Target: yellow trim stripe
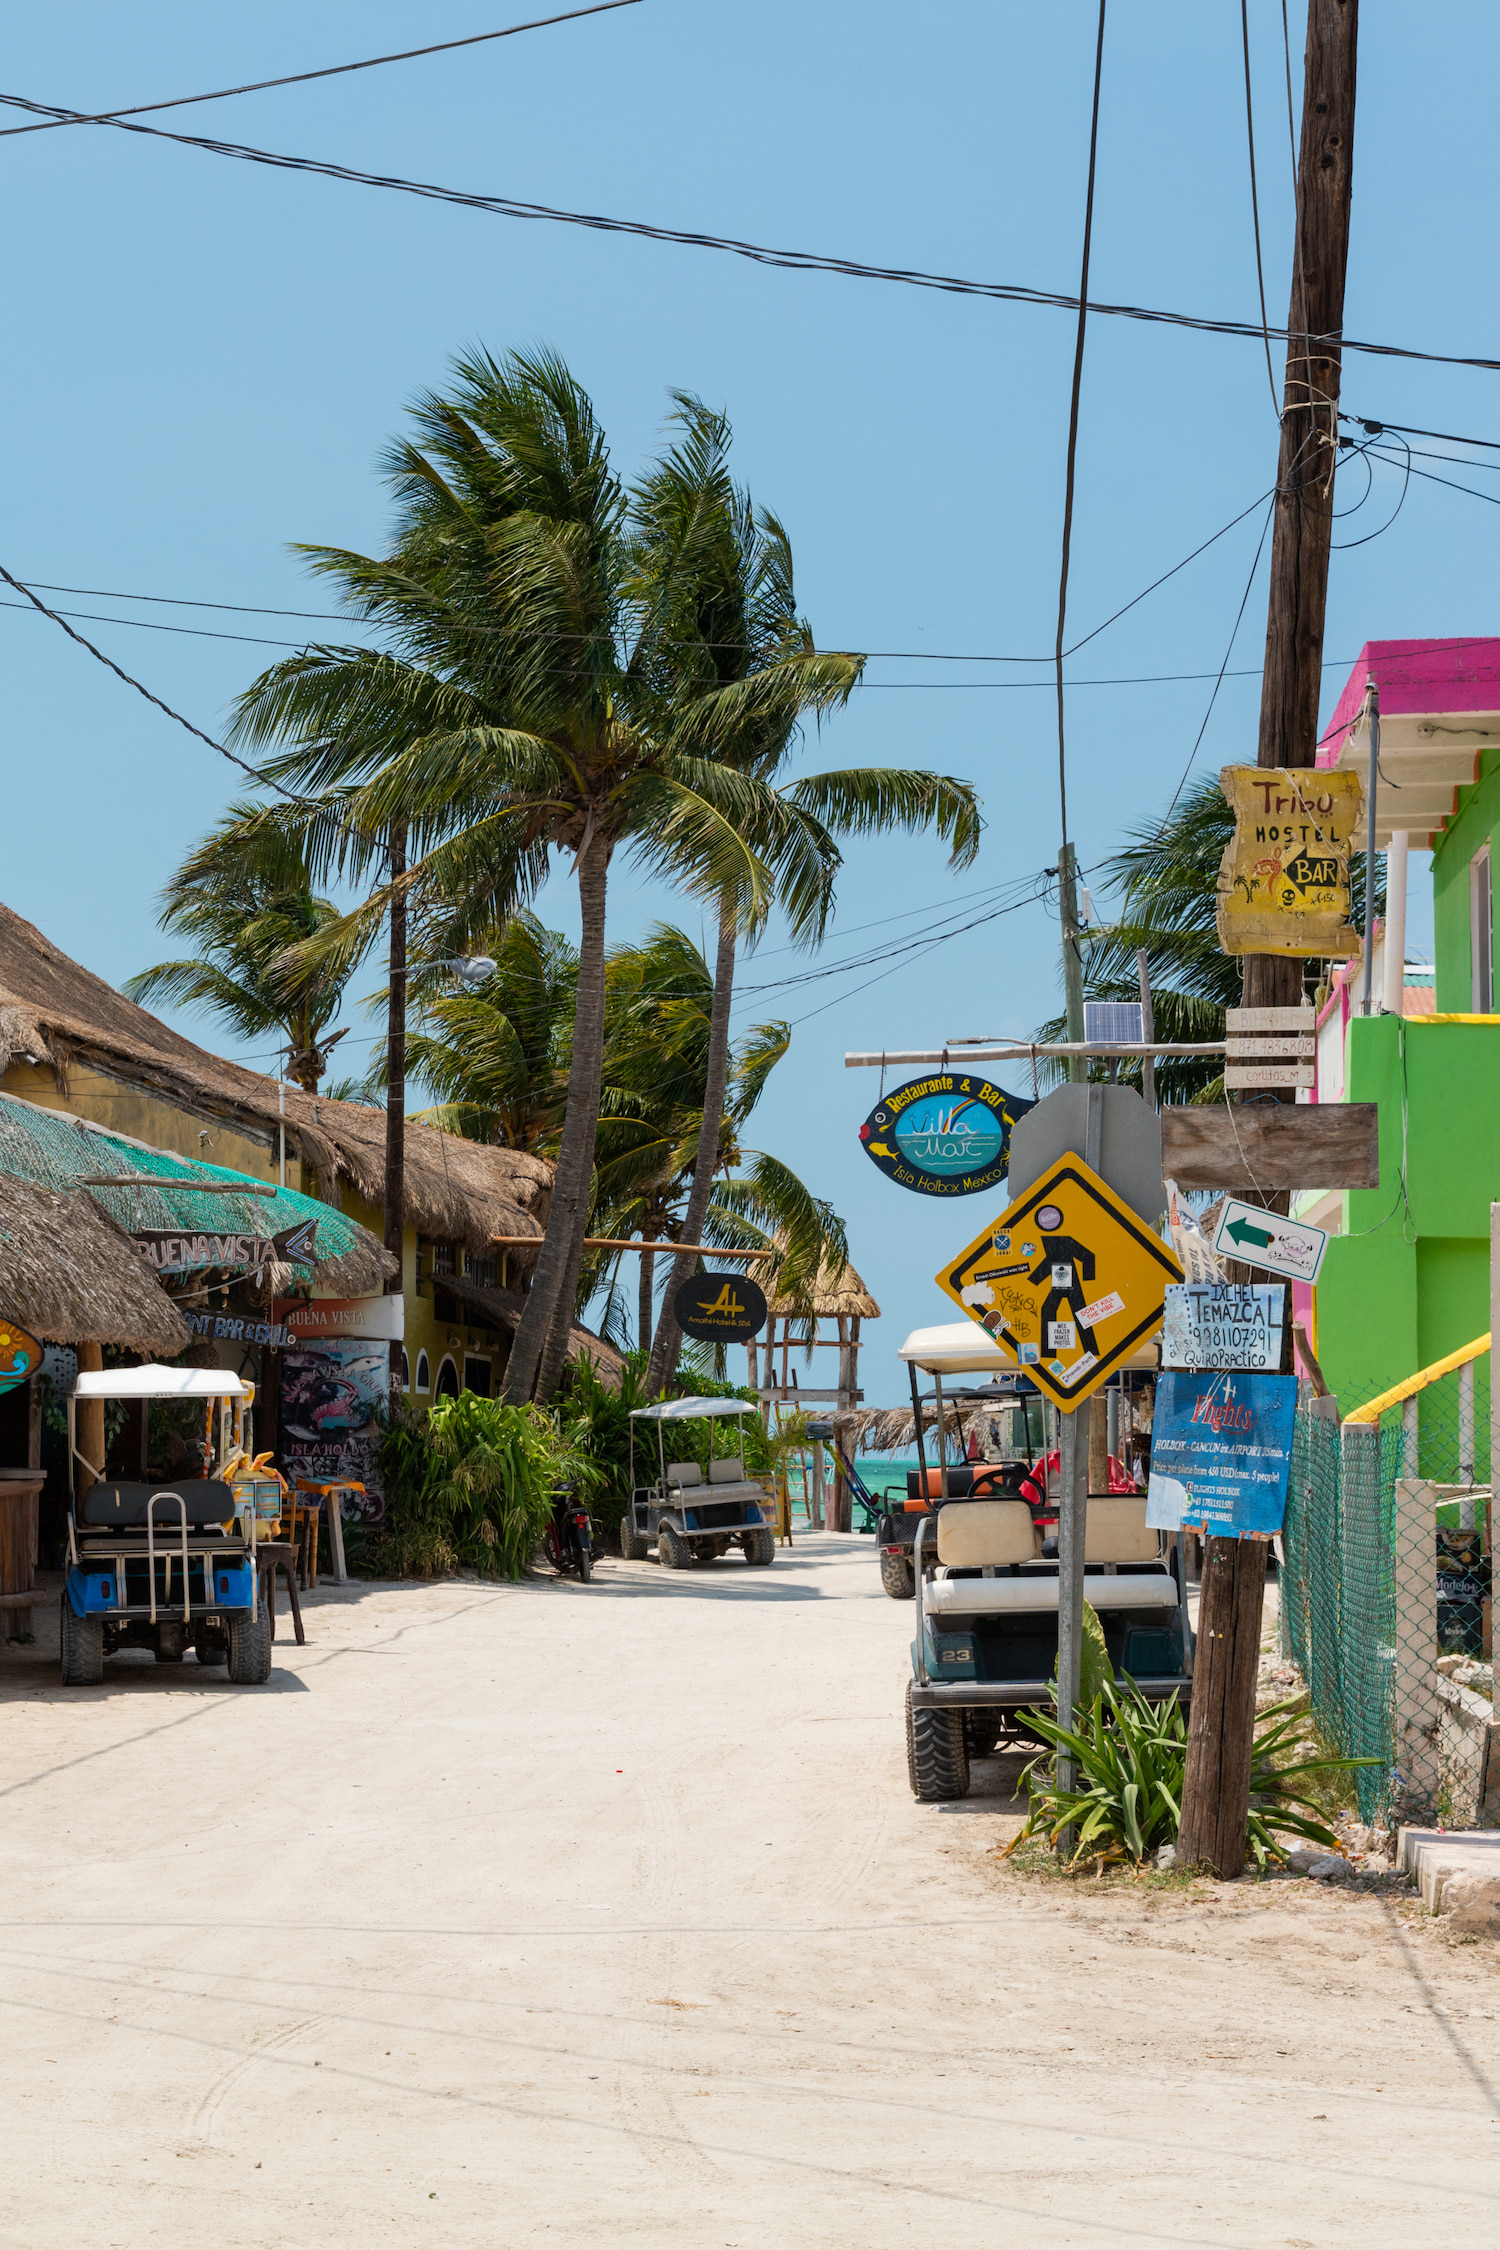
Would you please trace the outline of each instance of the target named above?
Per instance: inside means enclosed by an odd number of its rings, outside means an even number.
[[[1491,1331],[1420,1371],[1343,1417],[1346,1423],[1362,1424],[1377,1421],[1383,1412],[1407,1399],[1451,1371],[1476,1359],[1491,1348]]]

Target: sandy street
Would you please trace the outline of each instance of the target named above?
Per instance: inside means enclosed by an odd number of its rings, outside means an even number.
[[[1454,1947],[1381,1901],[1283,1883],[1105,1897],[1023,1886],[987,1859],[1010,1830],[1010,1766],[991,1761],[966,1806],[918,1810],[908,1797],[900,1715],[910,1610],[881,1596],[868,1541],[807,1537],[765,1573],[731,1559],[681,1576],[611,1560],[595,1584],[327,1589],[310,1602],[305,1649],[282,1637],[267,1689],[123,1657],[98,1691],[58,1688],[54,1634],[0,1656],[4,1880],[0,2135],[6,2154],[0,2242],[24,2250],[212,2244],[215,2250],[369,2250],[370,2245],[777,2245],[1343,2245],[1500,2243],[1500,1977],[1491,1947]]]

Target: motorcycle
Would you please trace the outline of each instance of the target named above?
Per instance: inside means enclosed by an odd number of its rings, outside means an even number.
[[[559,1575],[574,1572],[585,1585],[591,1581],[594,1545],[592,1524],[586,1505],[577,1495],[576,1486],[562,1485],[554,1492],[552,1514],[545,1536],[545,1547],[548,1558]]]

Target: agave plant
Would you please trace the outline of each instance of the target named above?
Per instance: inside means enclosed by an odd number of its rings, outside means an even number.
[[[1077,1834],[1070,1865],[1083,1860],[1140,1863],[1178,1837],[1187,1747],[1186,1721],[1179,1703],[1152,1704],[1127,1674],[1122,1686],[1103,1678],[1077,1727],[1067,1730],[1042,1712],[1027,1713],[1028,1724],[1052,1750],[1032,1760],[1022,1777],[1030,1798],[1029,1819],[1001,1857],[1031,1836],[1042,1834],[1053,1847],[1069,1829]],[[1282,1836],[1293,1835],[1336,1852],[1342,1847],[1303,1785],[1312,1777],[1381,1763],[1376,1757],[1302,1756],[1307,1716],[1303,1698],[1292,1698],[1261,1713],[1252,1756],[1247,1844],[1260,1872],[1288,1855]],[[1058,1752],[1073,1762],[1075,1786],[1062,1789],[1055,1776]]]

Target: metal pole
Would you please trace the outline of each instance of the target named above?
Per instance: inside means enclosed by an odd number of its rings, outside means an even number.
[[[925,1500],[926,1496],[926,1464],[922,1425],[922,1413],[916,1364],[908,1362],[914,1421],[914,1433],[919,1472],[919,1488]]]
[[[1087,1415],[1075,1409],[1061,1412],[1059,1522],[1059,1637],[1057,1699],[1059,1727],[1074,1729],[1079,1697],[1087,1504]],[[1072,1760],[1061,1755],[1057,1764],[1060,1787],[1073,1788],[1076,1777]]]
[[[1379,694],[1377,682],[1372,677],[1367,684],[1367,704],[1370,738],[1366,809],[1366,848],[1364,924],[1364,968],[1362,1014],[1367,1017],[1373,1013],[1373,967],[1375,908],[1376,813],[1379,747]]]
[[[1145,949],[1138,949],[1137,954],[1138,978],[1142,1012],[1142,1043],[1148,1047],[1154,1043],[1154,1020],[1147,957]],[[1147,1107],[1154,1111],[1157,1107],[1154,1082],[1154,1058],[1147,1052],[1142,1057],[1142,1091]]]
[[[934,1372],[934,1393],[939,1471],[939,1496],[945,1502],[949,1496],[948,1473],[944,1424],[944,1407],[940,1373]]]
[[[1073,844],[1063,843],[1059,859],[1059,893],[1067,1032],[1069,1042],[1080,1042],[1084,1039],[1083,985],[1076,888],[1076,864]],[[1068,1077],[1076,1083],[1087,1079],[1087,1062],[1079,1056],[1068,1059]]]

